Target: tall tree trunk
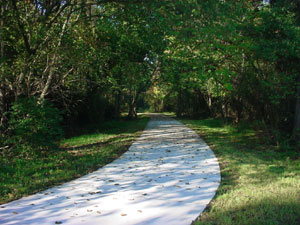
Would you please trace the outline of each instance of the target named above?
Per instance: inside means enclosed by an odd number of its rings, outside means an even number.
[[[136,97],[133,96],[130,101],[129,104],[128,118],[131,119],[136,119],[137,117],[136,102]]]
[[[4,31],[3,29],[4,27],[3,14],[4,16],[4,5],[2,6],[0,6],[1,7],[0,10],[0,19],[1,17],[0,26],[0,55],[2,59],[4,56],[4,41],[2,36]]]
[[[137,103],[139,99],[139,97],[143,90],[143,88],[139,88],[137,91],[133,91],[136,93],[134,95],[134,92],[131,96],[129,104],[128,118],[131,119],[136,119],[137,117]]]
[[[49,72],[46,83],[42,90],[40,97],[41,100],[43,100],[48,93],[51,84],[54,76],[54,62],[55,62],[57,57],[54,55],[49,64]]]
[[[120,119],[120,110],[121,106],[120,108],[121,102],[121,91],[120,93],[119,89],[115,95],[115,108],[114,117],[118,119],[119,117]]]
[[[209,109],[210,115],[210,116],[214,116],[212,117],[216,116],[214,115],[214,111],[212,107],[212,103],[213,99],[212,98],[212,94],[208,93],[208,97],[207,104]]]
[[[293,139],[298,141],[300,137],[300,87],[298,87],[296,96],[296,100],[295,113],[294,120],[293,135]],[[300,85],[300,75],[298,75],[298,80],[297,84]]]
[[[0,83],[0,126],[2,126],[4,122],[5,104],[4,101],[4,92]]]
[[[42,90],[41,94],[40,95],[40,99],[43,100],[48,93],[51,88],[51,85],[54,78],[55,67],[58,59],[59,59],[58,55],[58,51],[61,46],[62,42],[62,39],[66,31],[72,12],[72,8],[71,8],[62,27],[61,32],[59,37],[58,42],[56,46],[56,49],[52,58],[50,61],[49,65],[46,67],[49,67],[49,69],[45,68],[45,73],[49,72],[48,73],[48,75],[46,83]]]
[[[0,75],[0,127],[1,126],[3,125],[4,121],[5,106],[4,99],[5,94],[3,86],[2,86],[4,81],[1,79],[3,79],[1,76],[4,74],[3,67],[0,67],[0,72],[2,75]],[[4,41],[2,36],[3,34],[4,21],[3,20],[4,9],[4,5],[1,5],[0,8],[0,19],[1,17],[0,26],[0,59],[3,59],[4,55]]]
[[[178,85],[179,86],[178,89],[177,102],[176,111],[176,115],[177,117],[181,117],[182,115],[183,110],[182,103],[183,105],[182,98],[182,88]]]

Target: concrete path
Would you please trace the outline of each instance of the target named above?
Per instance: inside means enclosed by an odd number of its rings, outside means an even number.
[[[33,224],[44,225],[51,224],[124,225],[186,225],[190,224],[199,215],[214,196],[220,182],[220,174],[218,162],[213,153],[194,131],[175,120],[162,116],[155,115],[152,119],[143,133],[123,156],[100,169],[81,178],[31,196],[0,206],[0,224]]]

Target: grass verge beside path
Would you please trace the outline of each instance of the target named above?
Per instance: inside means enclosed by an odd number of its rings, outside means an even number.
[[[129,121],[124,120],[103,122],[99,127],[95,126],[84,129],[81,135],[61,141],[62,148],[55,151],[47,152],[38,156],[27,159],[19,158],[8,158],[1,155],[0,162],[0,204],[2,204],[37,192],[82,176],[99,168],[113,161],[126,151],[135,139],[144,130],[149,118],[141,115],[137,120]]]
[[[197,132],[208,144],[212,148],[220,163],[222,180],[219,188],[215,197],[199,218],[195,225],[206,224],[217,224],[228,225],[236,224],[275,225],[279,224],[286,225],[293,225],[300,224],[300,153],[295,151],[280,151],[274,147],[267,144],[262,135],[258,135],[253,129],[238,129],[232,126],[223,126],[221,120],[211,119],[207,120],[180,120],[185,124]]]

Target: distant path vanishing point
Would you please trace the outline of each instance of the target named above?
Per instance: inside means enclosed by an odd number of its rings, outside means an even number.
[[[214,196],[221,180],[218,161],[213,153],[204,141],[191,129],[179,122],[166,116],[153,114],[151,119],[142,135],[135,141],[127,152],[118,159],[94,172],[75,180],[33,195],[0,206],[0,224],[16,224],[20,225],[31,224],[45,225],[49,224],[94,225],[189,225],[197,218]]]

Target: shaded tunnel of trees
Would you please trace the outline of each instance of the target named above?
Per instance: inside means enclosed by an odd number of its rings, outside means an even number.
[[[68,130],[81,124],[119,118],[121,113],[127,111],[129,119],[135,119],[138,109],[158,112],[165,111],[174,111],[179,116],[186,116],[195,118],[218,117],[238,123],[242,120],[263,122],[271,130],[280,131],[295,141],[299,139],[300,117],[300,3],[295,0],[275,0],[269,1],[247,0],[209,0],[205,1],[193,0],[84,0],[12,0],[0,2],[0,119],[1,143],[11,136],[11,141],[0,146],[29,141],[32,137],[26,133],[29,129],[32,134],[43,134],[54,139],[61,137],[63,131],[57,128],[62,125]],[[34,140],[39,143],[45,140]]]

